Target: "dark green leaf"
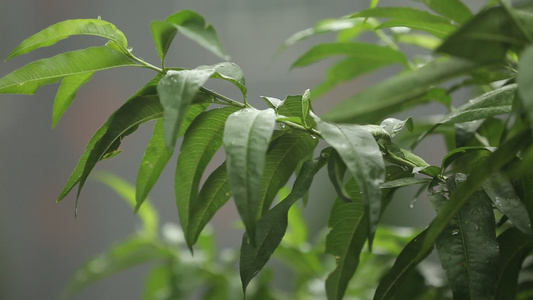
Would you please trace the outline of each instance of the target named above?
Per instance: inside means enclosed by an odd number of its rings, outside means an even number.
[[[533,7],[531,3],[522,3],[522,6],[514,8],[510,0],[502,0],[501,2],[503,6],[520,29],[523,33],[528,38],[529,42],[533,42],[533,28],[532,30],[533,23],[533,19],[531,15]]]
[[[276,250],[286,232],[287,226],[287,215],[290,208],[294,203],[305,195],[309,189],[316,173],[326,164],[329,152],[329,150],[324,150],[319,158],[305,162],[295,181],[291,193],[277,205],[261,217],[257,224],[256,246],[254,247],[245,234],[241,247],[240,270],[242,284],[244,292],[253,277],[261,270],[268,261],[273,252]]]
[[[344,179],[347,167],[346,165],[336,150],[332,150],[330,156],[328,163],[328,175],[331,182],[336,191],[338,197],[342,200],[346,202],[351,202],[351,201],[344,187],[345,186]]]
[[[98,161],[102,159],[105,155],[116,150],[122,138],[131,133],[141,124],[151,120],[162,117],[163,109],[160,104],[157,96],[154,95],[150,96],[138,96],[129,100],[110,116],[108,120],[96,133],[91,139],[88,144],[74,171],[60,195],[58,201],[62,200],[70,191],[75,185],[79,183],[77,198],[78,199],[81,191],[86,180],[92,170]]]
[[[193,40],[222,59],[227,60],[230,59],[224,52],[215,29],[211,24],[205,22],[205,19],[198,13],[188,10],[182,10],[166,18],[165,22],[173,25],[184,35]]]
[[[37,90],[41,86],[57,82],[68,76],[77,75],[89,72],[94,72],[124,66],[140,66],[129,59],[127,55],[116,51],[109,47],[104,46],[102,47],[92,47],[85,49],[67,52],[48,58],[38,60],[30,63],[8,74],[0,79],[0,93],[27,94],[34,94]]]
[[[533,46],[528,46],[522,53],[520,57],[519,66],[519,72],[517,77],[518,87],[519,92],[521,97],[522,104],[531,124],[533,124],[533,68],[530,67],[533,65]]]
[[[463,26],[443,42],[443,43],[436,51],[482,63],[499,62],[504,58],[511,45],[516,45],[520,46],[526,43],[527,39],[523,34],[503,7],[493,7],[486,10],[482,11],[471,19]]]
[[[462,1],[458,0],[422,0],[428,7],[439,14],[449,18],[460,24],[464,23],[472,17],[472,13],[466,5]]]
[[[174,37],[176,36],[177,30],[173,25],[163,21],[155,20],[150,23],[150,27],[155,46],[159,56],[164,63],[166,55]]]
[[[408,177],[406,178],[402,178],[391,181],[383,182],[380,186],[382,189],[391,188],[401,187],[406,186],[417,184],[426,184],[432,181],[431,179],[427,178],[422,178]]]
[[[447,168],[450,165],[457,159],[473,151],[486,151],[493,152],[497,149],[493,147],[473,146],[466,146],[468,147],[464,147],[456,148],[445,155],[444,159],[443,157],[441,168],[442,172],[444,172]]]
[[[202,70],[207,69],[211,69],[215,72],[211,76],[211,78],[215,78],[222,79],[228,81],[232,83],[239,88],[242,94],[245,101],[247,97],[247,91],[244,74],[241,68],[237,64],[230,62],[224,62],[215,65],[209,66],[201,66],[195,69]]]
[[[370,87],[357,94],[351,98],[342,102],[325,115],[324,119],[330,121],[343,122],[374,123],[390,113],[386,109],[404,104],[413,99],[424,94],[430,87],[442,81],[462,75],[476,69],[477,65],[473,63],[458,59],[451,59],[442,61],[439,60],[428,64],[422,68],[412,72],[401,74],[386,80],[379,84]]]
[[[296,117],[301,119],[303,123],[307,124],[308,126],[312,128],[316,126],[314,119],[309,115],[305,116],[305,121],[303,121],[304,116],[303,111],[304,104],[303,99],[301,95],[288,95],[286,99],[281,102],[276,109],[279,115],[282,115],[288,117]],[[313,111],[310,102],[308,111]]]
[[[509,219],[520,231],[529,236],[533,236],[531,225],[526,207],[517,194],[511,183],[507,177],[500,173],[496,173],[483,183],[483,188],[492,201],[493,205],[505,215],[509,218]]]
[[[373,137],[368,130],[361,126],[355,125],[338,125],[317,120],[317,127],[323,137],[339,154],[343,160],[351,174],[355,179],[362,193],[362,201],[368,223],[368,235],[370,248],[380,215],[381,209],[381,194],[380,185],[384,182],[385,176],[385,167],[380,149]]]
[[[496,292],[495,299],[515,299],[517,289],[519,273],[521,269],[523,261],[533,248],[530,238],[521,233],[520,231],[515,228],[510,228],[504,232],[497,238],[500,246],[500,270],[498,279],[496,285]]]
[[[436,246],[441,263],[446,273],[455,299],[494,299],[494,289],[498,272],[498,261],[499,257],[498,244],[495,233],[496,227],[492,205],[485,193],[481,191],[473,194],[458,211],[436,240]],[[437,208],[437,212],[444,205],[447,200],[445,196],[439,193],[431,196],[431,200]]]
[[[172,155],[173,151],[169,151],[165,143],[163,128],[163,123],[162,119],[158,119],[151,138],[144,155],[138,172],[136,187],[136,211],[140,207],[147,196],[155,184]],[[199,104],[190,106],[181,127],[178,136],[182,136],[195,118],[207,108],[207,104]]]
[[[207,166],[214,155],[222,145],[222,139],[226,120],[230,114],[234,113],[238,109],[234,107],[225,107],[223,108],[210,110],[202,113],[194,120],[185,134],[183,142],[181,146],[175,173],[175,192],[180,222],[184,232],[188,231],[190,211],[197,198],[201,178]]]
[[[194,70],[168,71],[165,77],[161,79],[157,87],[157,91],[160,99],[161,104],[164,108],[163,119],[164,135],[167,148],[173,149],[177,140],[181,124],[185,116],[186,111],[193,101],[200,88],[210,77],[214,73],[213,69],[206,69],[204,70]]]
[[[65,298],[69,298],[88,286],[100,280],[124,270],[143,263],[157,259],[172,258],[173,254],[171,250],[164,248],[150,240],[138,237],[132,237],[113,246],[106,252],[88,261],[79,269],[76,272],[69,283],[64,295]]]
[[[354,181],[350,181],[346,187],[352,202],[344,202],[337,199],[334,204],[331,210],[328,223],[330,230],[326,238],[326,253],[334,256],[336,261],[336,267],[326,280],[326,292],[328,300],[339,300],[343,298],[345,292],[349,282],[356,270],[359,260],[359,256],[366,240],[368,236],[368,221],[363,209],[362,198],[359,187]]]
[[[68,76],[63,79],[55,97],[53,109],[53,113],[52,128],[54,128],[59,120],[66,111],[74,99],[76,95],[79,88],[85,84],[90,81],[94,73],[90,72],[74,75]]]
[[[126,37],[124,35],[116,26],[106,21],[98,19],[74,19],[60,22],[48,27],[26,39],[14,49],[6,59],[6,61],[16,56],[30,52],[39,48],[50,46],[73,35],[90,35],[102,37],[111,40],[120,46],[126,52],[128,46]]]
[[[260,194],[261,180],[263,173],[265,162],[265,158],[268,147],[275,125],[275,121],[276,115],[273,109],[269,109],[261,111],[253,108],[247,108],[236,112],[228,117],[224,131],[223,142],[227,157],[226,163],[229,181],[233,195],[238,211],[245,226],[247,235],[254,244],[255,240],[255,225],[261,214],[262,206]]]

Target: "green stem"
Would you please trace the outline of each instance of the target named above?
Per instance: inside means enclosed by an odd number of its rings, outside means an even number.
[[[307,128],[301,125],[290,121],[281,120],[276,122],[281,123],[296,129],[309,133],[320,138],[322,138],[321,133],[317,130],[313,128]]]

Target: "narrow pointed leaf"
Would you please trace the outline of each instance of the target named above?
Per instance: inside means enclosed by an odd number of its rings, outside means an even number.
[[[61,84],[58,90],[54,101],[53,112],[52,128],[54,128],[59,120],[66,111],[74,99],[80,87],[89,82],[94,74],[93,72],[86,72],[88,73],[83,73],[66,77],[62,80]]]
[[[198,13],[188,10],[182,10],[168,17],[165,22],[173,25],[184,35],[193,40],[222,59],[227,60],[230,58],[225,53],[214,28],[211,24],[205,22],[205,19]]]
[[[349,196],[344,187],[345,186],[344,182],[344,178],[347,168],[345,163],[344,163],[336,150],[332,150],[330,156],[328,163],[328,174],[330,181],[335,189],[338,197],[342,200],[346,202],[351,202]]]
[[[476,69],[477,65],[467,61],[459,59],[448,59],[450,60],[437,61],[430,63],[416,71],[411,72],[398,75],[366,89],[347,100],[341,103],[324,115],[324,119],[328,121],[345,122],[370,123],[374,123],[386,116],[388,113],[387,108],[397,107],[396,112],[402,109],[399,105],[404,105],[428,91],[430,87],[445,80],[460,76]]]
[[[195,202],[197,197],[201,178],[207,166],[214,155],[222,145],[222,139],[226,120],[230,114],[234,113],[238,109],[234,107],[224,107],[226,108],[215,109],[207,111],[199,115],[193,122],[185,134],[183,142],[181,146],[175,173],[175,192],[180,222],[184,232],[188,231],[189,216],[191,208]]]
[[[430,24],[450,24],[449,20],[441,16],[435,15],[425,11],[412,8],[408,7],[377,7],[375,8],[367,9],[353,14],[349,17],[354,18],[358,17],[361,18],[389,18],[399,20],[416,20]]]
[[[177,28],[171,24],[163,21],[155,20],[150,23],[150,27],[155,46],[159,56],[164,63],[167,53],[172,41],[175,36],[177,32]]]
[[[517,77],[518,87],[519,92],[521,97],[522,104],[527,115],[530,121],[533,120],[533,72],[531,67],[533,64],[533,46],[528,46],[522,53],[520,57],[519,66],[519,72]],[[530,123],[533,124],[533,122]]]
[[[456,160],[465,155],[474,151],[482,151],[493,152],[497,149],[494,147],[472,146],[468,146],[470,147],[462,147],[456,148],[445,155],[442,161],[442,164],[441,169],[443,173],[447,168],[449,166]]]
[[[128,101],[114,113],[111,116],[108,120],[96,133],[91,139],[88,144],[74,171],[60,195],[58,201],[62,200],[70,191],[75,185],[79,184],[77,199],[88,176],[98,161],[102,159],[105,155],[117,150],[122,138],[136,130],[139,125],[153,119],[162,117],[163,110],[156,95],[151,96],[138,96]]]
[[[210,66],[201,66],[195,69],[201,70],[206,69],[211,69],[215,72],[211,76],[211,78],[215,78],[222,79],[228,81],[232,83],[237,87],[238,87],[242,94],[244,99],[248,98],[247,97],[247,91],[245,79],[244,74],[241,68],[237,64],[230,62],[225,62]]]
[[[497,238],[500,246],[500,270],[498,279],[496,283],[496,292],[495,299],[515,299],[517,293],[518,279],[522,264],[524,260],[533,248],[533,245],[530,238],[515,228],[510,228],[504,232]]]
[[[306,124],[313,129],[316,125],[316,123],[309,113],[306,117],[303,112],[303,107],[305,106],[302,95],[288,95],[286,99],[282,101],[276,109],[279,115],[282,115],[290,118],[297,117],[303,121],[298,123]],[[309,108],[308,112],[312,112],[314,110],[309,102]],[[305,121],[302,120],[305,118]]]
[[[157,87],[157,90],[161,104],[164,109],[163,120],[164,134],[167,148],[171,149],[175,146],[178,136],[181,124],[185,116],[186,111],[193,101],[200,88],[209,78],[213,73],[212,69],[204,70],[192,70],[168,71],[165,77],[161,79]]]
[[[158,119],[154,128],[153,134],[150,140],[142,160],[138,173],[136,187],[136,206],[135,210],[137,211],[144,201],[155,184],[172,155],[173,151],[169,151],[165,143],[163,128],[163,123],[162,119]],[[208,104],[198,104],[190,106],[181,127],[178,136],[182,136],[195,118],[207,108]]]
[[[511,183],[507,177],[500,173],[496,173],[483,183],[483,188],[492,201],[493,205],[499,210],[523,233],[531,237],[533,234],[531,227],[531,222],[525,205],[516,193]]]
[[[481,191],[473,194],[459,210],[437,239],[436,246],[442,266],[446,272],[455,299],[494,299],[494,289],[498,272],[498,261],[499,257],[498,244],[495,233],[496,227],[492,205],[485,193]],[[444,196],[438,194],[432,196],[439,199],[436,204],[438,211],[447,200]]]
[[[328,300],[342,300],[350,280],[353,276],[359,263],[359,256],[366,240],[368,237],[368,221],[364,212],[360,189],[354,181],[350,181],[346,187],[352,202],[345,202],[336,200],[331,210],[328,223],[330,230],[326,238],[326,253],[333,255],[336,261],[336,267],[326,280],[326,292]]]
[[[227,158],[226,163],[229,181],[233,195],[238,211],[246,229],[246,233],[253,243],[255,242],[255,225],[261,214],[261,202],[260,191],[266,154],[271,137],[274,130],[276,114],[273,109],[269,109],[261,111],[251,108],[247,108],[236,112],[228,117],[225,128],[223,138],[223,143],[226,153]]]
[[[437,13],[441,15],[449,18],[460,24],[464,23],[472,17],[472,13],[468,7],[460,0],[422,0],[428,7]]]
[[[290,208],[295,202],[303,197],[308,191],[315,175],[326,163],[329,150],[322,152],[321,156],[315,159],[305,162],[294,183],[291,193],[277,205],[262,216],[257,225],[256,247],[255,248],[246,236],[243,237],[241,248],[240,261],[240,273],[244,292],[250,281],[264,266],[268,261],[273,252],[276,250],[286,232],[288,221],[287,217]]]
[[[71,36],[78,35],[90,35],[102,37],[110,40],[121,46],[125,51],[128,47],[127,40],[123,33],[113,24],[103,20],[95,19],[74,19],[60,22],[46,28],[26,39],[14,49],[6,59],[6,61],[16,56],[30,52],[39,48],[50,46]]]
[[[418,184],[426,184],[430,183],[433,179],[425,178],[408,177],[406,178],[402,178],[382,183],[380,186],[382,189],[393,188],[408,186]]]
[[[533,42],[533,31],[532,27],[533,25],[533,21],[531,17],[531,14],[533,7],[531,3],[526,3],[528,4],[522,3],[521,8],[513,7],[511,0],[502,0],[501,2],[503,6],[523,33],[528,38],[530,42]]]
[[[400,20],[394,19],[385,22],[374,28],[377,29],[390,28],[399,27],[406,27],[411,29],[423,31],[428,33],[438,38],[444,39],[454,32],[458,28],[448,23],[439,23],[427,22],[416,19],[410,19]]]
[[[48,58],[38,60],[30,63],[8,74],[0,79],[0,93],[27,94],[34,94],[40,86],[57,82],[65,77],[90,72],[94,72],[124,66],[140,66],[131,60],[125,54],[118,52],[106,46],[100,47],[92,47],[85,49],[67,52]]]
[[[385,167],[380,149],[374,138],[370,132],[361,126],[355,125],[338,125],[317,120],[318,129],[321,133],[322,137],[337,151],[343,160],[351,174],[355,179],[362,193],[362,201],[368,223],[368,230],[369,244],[371,247],[371,242],[376,229],[381,210],[381,194],[380,185],[385,181]]]

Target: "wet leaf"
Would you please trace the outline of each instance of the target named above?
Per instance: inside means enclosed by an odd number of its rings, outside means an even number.
[[[53,112],[52,128],[54,128],[59,120],[66,111],[74,99],[76,95],[79,88],[91,80],[94,73],[89,72],[87,73],[82,73],[77,75],[73,75],[66,77],[62,80],[61,84],[58,90],[54,101]]]

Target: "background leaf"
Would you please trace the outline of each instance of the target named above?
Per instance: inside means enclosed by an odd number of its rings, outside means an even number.
[[[533,72],[531,68],[533,64],[533,46],[528,46],[522,53],[520,57],[519,66],[519,72],[517,78],[518,88],[521,98],[522,104],[527,115],[530,121],[533,120]],[[533,122],[530,123],[533,124]]]
[[[74,99],[76,95],[79,88],[91,80],[94,73],[89,72],[76,75],[68,76],[63,79],[59,88],[56,95],[54,102],[53,111],[52,128],[54,128],[59,120],[66,111]]]
[[[460,0],[422,0],[428,7],[439,14],[449,18],[460,24],[464,23],[472,17],[472,13],[468,7]]]

